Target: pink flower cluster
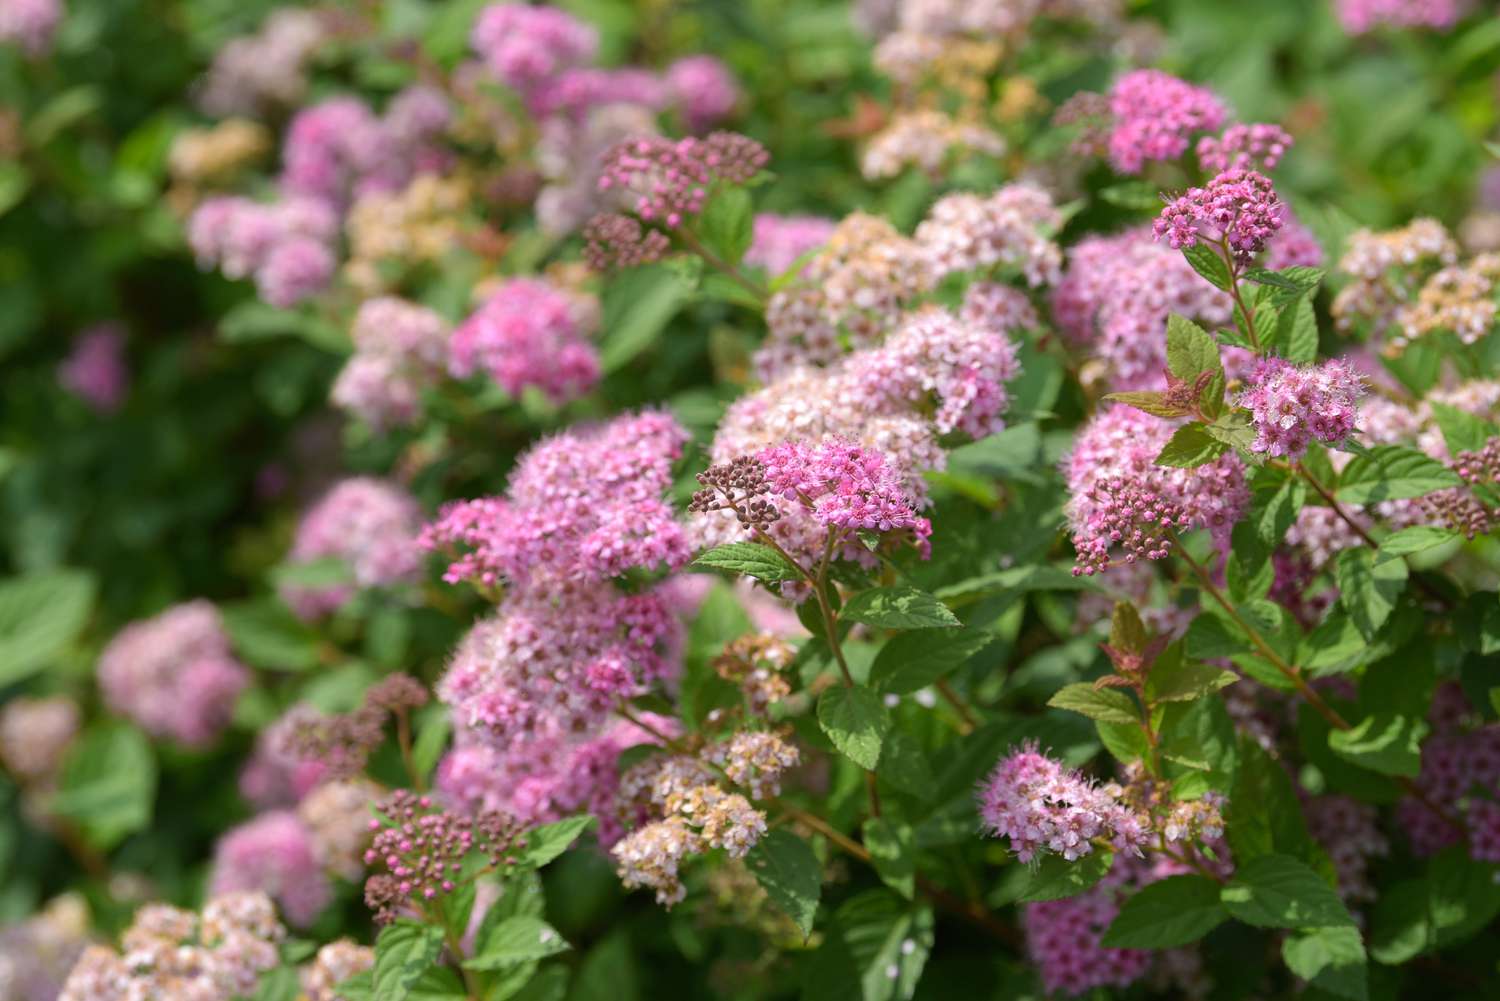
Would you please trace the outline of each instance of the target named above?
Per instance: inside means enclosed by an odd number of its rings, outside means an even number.
[[[102,652],[98,666],[98,681],[110,710],[131,718],[155,737],[171,738],[187,746],[201,747],[210,743],[230,720],[236,699],[249,680],[249,672],[234,658],[218,610],[207,601],[200,600],[174,606],[150,619],[129,624],[114,637]]]
[[[355,350],[335,381],[330,394],[331,402],[366,422],[375,430],[414,423],[422,414],[421,393],[437,383],[447,365],[449,328],[440,316],[429,309],[396,297],[379,297],[362,302],[354,318],[351,334]]]
[[[1172,424],[1128,407],[1113,406],[1096,414],[1080,431],[1063,469],[1071,497],[1067,509],[1079,562],[1074,573],[1093,574],[1108,568],[1112,549],[1124,548],[1126,564],[1139,558],[1160,559],[1169,549],[1168,529],[1204,528],[1210,531],[1221,548],[1227,547],[1231,529],[1247,509],[1250,500],[1243,464],[1231,451],[1194,469],[1156,466],[1155,459],[1175,430]]]
[[[1460,686],[1451,682],[1438,686],[1428,716],[1434,732],[1422,742],[1420,772],[1414,783],[1429,802],[1439,804],[1451,818],[1462,818],[1468,827],[1470,856],[1483,861],[1500,862],[1500,728],[1476,718]],[[1450,820],[1436,814],[1428,804],[1408,795],[1398,805],[1397,816],[1413,850],[1419,855],[1431,855],[1459,841],[1460,833]]]
[[[51,47],[54,35],[64,13],[61,0],[6,0],[5,4],[0,4],[0,43],[12,43],[17,45],[29,56],[35,58],[44,55]]]
[[[776,496],[806,505],[817,523],[842,535],[865,531],[885,533],[910,531],[925,549],[931,526],[927,519],[917,516],[899,474],[878,450],[866,448],[848,439],[831,437],[814,444],[798,441],[788,442],[762,450],[756,455],[764,470],[766,487]]]
[[[1469,0],[1337,0],[1337,10],[1340,22],[1349,34],[1362,34],[1383,26],[1395,28],[1431,28],[1445,30],[1452,28],[1470,8]]]
[[[1218,137],[1206,136],[1198,140],[1196,154],[1201,169],[1217,173],[1232,169],[1247,170],[1252,169],[1268,171],[1275,168],[1293,143],[1292,136],[1279,126],[1273,124],[1256,123],[1231,125]]]
[[[338,265],[330,244],[337,238],[339,219],[332,209],[318,199],[290,199],[266,204],[235,196],[220,196],[207,199],[197,207],[188,224],[187,238],[201,268],[217,267],[230,279],[254,278],[261,299],[277,307],[288,307],[326,288]]]
[[[517,3],[501,3],[485,7],[474,22],[470,38],[473,47],[496,78],[534,104],[548,86],[565,71],[593,61],[598,45],[597,31],[557,8]]]
[[[741,99],[740,89],[734,77],[719,59],[708,55],[694,55],[678,60],[669,67],[666,74],[666,86],[677,104],[690,131],[700,132],[730,117]]]
[[[357,589],[389,586],[417,579],[421,569],[421,554],[416,542],[423,515],[415,500],[394,484],[368,477],[354,477],[339,482],[308,510],[300,522],[288,559],[294,565],[333,557],[347,564],[352,583],[323,586],[283,585],[282,598],[302,618],[313,619],[342,607]]]
[[[1204,281],[1181,256],[1152,241],[1149,230],[1138,227],[1113,236],[1091,236],[1070,249],[1068,268],[1052,293],[1051,308],[1056,323],[1066,337],[1078,344],[1091,346],[1094,355],[1108,366],[1110,385],[1121,390],[1163,388],[1166,366],[1164,329],[1168,315],[1177,313],[1211,327],[1228,323],[1234,306],[1229,296]]]
[[[328,34],[321,16],[313,11],[291,7],[281,7],[272,11],[255,34],[235,38],[220,48],[199,87],[198,104],[206,113],[217,116],[245,115],[253,116],[282,107],[289,107],[301,99],[307,87],[306,67],[315,51],[326,39]]]
[[[525,759],[551,738],[586,739],[601,728],[620,698],[637,695],[674,672],[678,625],[657,589],[627,593],[614,586],[613,580],[633,569],[676,568],[692,555],[686,536],[662,495],[671,487],[673,465],[687,439],[686,431],[664,413],[627,415],[601,426],[570,431],[536,445],[518,461],[506,496],[451,504],[423,534],[423,545],[456,555],[444,578],[450,581],[471,580],[487,587],[509,584],[496,616],[479,622],[460,645],[439,688],[439,696],[454,709],[456,720],[500,751]]]
[[[1260,363],[1250,381],[1250,386],[1239,396],[1238,405],[1250,410],[1257,435],[1252,450],[1275,456],[1285,456],[1294,461],[1303,455],[1312,440],[1335,445],[1354,433],[1359,410],[1359,400],[1364,392],[1363,379],[1351,365],[1337,358],[1312,366],[1296,366],[1274,357]]]
[[[1285,210],[1270,180],[1254,170],[1229,169],[1217,175],[1204,188],[1192,187],[1168,204],[1153,225],[1154,238],[1167,241],[1173,249],[1193,247],[1201,240],[1225,243],[1238,264],[1246,264],[1263,249],[1283,224]]]
[[[1119,912],[1119,893],[1115,887],[1099,886],[1075,897],[1025,904],[1024,923],[1026,952],[1049,994],[1083,995],[1098,988],[1124,988],[1141,978],[1151,965],[1152,953],[1144,950],[1106,948],[1099,945],[1100,939]]]
[[[438,166],[443,161],[435,144],[448,125],[450,114],[444,97],[437,91],[421,86],[409,89],[393,99],[384,118],[378,117],[363,101],[352,97],[332,98],[299,111],[291,121],[283,144],[280,188],[285,197],[317,200],[340,212],[360,193],[398,191],[423,166]]]
[[[746,263],[762,267],[772,277],[781,275],[805,254],[825,243],[836,225],[834,221],[816,216],[761,214],[754,216],[753,239],[744,259]]]
[[[1017,270],[1032,288],[1058,280],[1063,255],[1050,238],[1064,221],[1046,191],[1029,183],[1006,184],[987,197],[961,192],[945,196],[933,205],[926,219],[918,225],[914,237],[928,259],[933,277],[939,279],[950,274],[1002,268]]]
[[[593,316],[592,304],[535,279],[517,278],[506,281],[466,320],[456,328],[451,339],[449,370],[460,379],[483,369],[510,395],[517,398],[527,386],[537,388],[555,403],[565,402],[588,392],[600,376],[598,354],[586,339]]]
[[[1117,852],[1139,855],[1148,843],[1148,820],[1078,773],[1038,751],[1035,743],[1028,743],[1002,760],[981,786],[978,794],[980,821],[991,836],[1007,838],[1019,861],[1029,862],[1048,852],[1072,861],[1092,853],[1095,839],[1105,841]]]
[[[58,380],[64,389],[86,402],[97,411],[107,413],[117,410],[123,403],[129,388],[129,372],[124,355],[124,330],[116,324],[106,323],[88,329],[78,335],[68,356],[58,367]]]
[[[630,722],[620,720],[609,723],[587,739],[578,742],[558,733],[529,738],[522,754],[519,748],[498,748],[475,737],[472,730],[460,730],[458,744],[442,761],[436,779],[437,791],[472,814],[497,810],[511,814],[526,824],[546,823],[585,812],[599,818],[598,838],[603,847],[610,847],[625,833],[615,803],[619,782],[619,757],[629,747],[659,743],[655,736]],[[677,721],[647,713],[644,718],[656,731],[675,736],[678,729]]]
[[[216,846],[210,892],[217,895],[248,891],[261,891],[276,901],[289,922],[300,927],[307,927],[332,900],[332,889],[318,856],[313,834],[291,810],[278,810],[265,813],[231,830],[222,837]]]
[[[1147,161],[1175,160],[1187,151],[1192,133],[1216,131],[1224,123],[1225,109],[1212,93],[1158,70],[1140,69],[1126,74],[1118,80],[1108,95],[1109,107],[1113,122],[1107,144],[1111,163],[1119,173],[1139,174]]]
[[[653,136],[636,138],[617,145],[606,154],[598,189],[617,192],[624,205],[645,221],[675,228],[702,211],[710,186],[716,181],[743,184],[755,176],[768,163],[769,155],[761,145],[736,133],[716,132],[702,139],[691,137],[675,140]]]

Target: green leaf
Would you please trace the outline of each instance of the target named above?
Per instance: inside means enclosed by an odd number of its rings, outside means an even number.
[[[880,757],[882,741],[891,725],[891,719],[880,695],[862,686],[833,685],[819,699],[817,710],[819,724],[839,751],[867,770],[875,770]]]
[[[417,714],[416,733],[412,754],[413,766],[419,775],[430,776],[447,746],[452,729],[451,712],[444,706],[435,703],[425,707]]]
[[[1202,423],[1195,422],[1180,426],[1154,459],[1156,465],[1181,468],[1191,468],[1211,462],[1229,450],[1229,446],[1213,437]]]
[[[1047,854],[1037,863],[1029,867],[1017,899],[1023,902],[1032,902],[1062,899],[1078,895],[1094,886],[1108,874],[1114,862],[1114,855],[1108,851],[1094,851],[1080,859],[1069,861],[1056,854]]]
[[[1167,332],[1167,360],[1169,372],[1177,379],[1190,384],[1195,383],[1202,372],[1214,373],[1200,395],[1200,407],[1207,418],[1215,418],[1224,411],[1223,397],[1225,388],[1225,380],[1217,342],[1205,331],[1190,320],[1177,314],[1168,317]]]
[[[545,922],[534,916],[518,915],[504,920],[487,929],[483,937],[476,945],[474,956],[463,963],[464,968],[475,970],[494,970],[543,959],[567,951],[570,947],[560,934]]]
[[[959,626],[960,622],[948,607],[933,594],[908,586],[870,588],[852,596],[839,613],[839,620],[857,622],[880,627],[898,629],[921,629]]]
[[[1258,268],[1247,269],[1241,276],[1252,282],[1291,294],[1285,301],[1303,296],[1315,290],[1322,282],[1325,272],[1318,268],[1299,266],[1276,271]]]
[[[1182,248],[1183,256],[1197,273],[1215,287],[1223,291],[1229,291],[1232,283],[1227,263],[1220,252],[1199,241],[1193,246]]]
[[[1134,605],[1127,601],[1117,601],[1113,606],[1108,644],[1116,650],[1140,655],[1145,651],[1150,641],[1148,631]]]
[[[372,970],[365,970],[337,984],[335,988],[339,1001],[375,1001]]]
[[[1154,416],[1165,418],[1176,418],[1190,415],[1190,411],[1167,401],[1166,394],[1156,391],[1134,391],[1107,394],[1103,399],[1124,404]]]
[[[1339,551],[1336,561],[1336,578],[1340,591],[1340,603],[1365,638],[1372,641],[1389,617],[1406,586],[1408,571],[1404,561],[1396,560],[1377,564],[1372,549],[1361,547]]]
[[[593,815],[579,815],[559,821],[538,826],[527,833],[525,847],[517,856],[517,865],[526,868],[539,869],[561,855],[594,821]]]
[[[1234,876],[1221,892],[1221,899],[1231,916],[1246,923],[1261,927],[1290,928],[1311,928],[1353,926],[1353,918],[1333,888],[1305,863],[1288,855],[1271,853],[1237,863]]]
[[[1285,309],[1277,316],[1276,345],[1282,355],[1295,364],[1310,364],[1316,359],[1318,347],[1318,333],[1315,312],[1310,298],[1303,298],[1294,305]]]
[[[1113,184],[1100,189],[1096,194],[1099,198],[1109,204],[1126,209],[1140,211],[1159,211],[1161,206],[1161,195],[1157,184],[1138,179],[1134,179]]]
[[[1320,928],[1290,936],[1282,944],[1283,959],[1294,974],[1326,992],[1355,1001],[1368,1001],[1368,969],[1364,946],[1358,928],[1350,926]]]
[[[1228,918],[1228,913],[1221,902],[1219,885],[1212,879],[1196,875],[1176,875],[1148,885],[1124,901],[1119,912],[1100,940],[1100,945],[1107,948],[1164,949],[1186,945],[1199,939]]]
[[[869,818],[863,826],[863,841],[871,856],[871,863],[882,880],[908,900],[914,898],[916,863],[910,826],[898,824],[884,817]]]
[[[1123,693],[1112,689],[1096,689],[1091,683],[1075,683],[1066,686],[1053,695],[1047,705],[1072,711],[1101,722],[1125,725],[1139,725],[1141,720],[1140,713],[1131,698]]]
[[[1466,846],[1458,844],[1444,850],[1429,860],[1422,875],[1383,889],[1371,915],[1370,954],[1379,962],[1392,965],[1404,963],[1420,954],[1462,943],[1490,925],[1500,913],[1500,885],[1494,864],[1470,859]]]
[[[803,998],[836,999],[851,1001],[905,1001],[913,997],[934,941],[932,908],[906,902],[882,887],[859,894],[841,905],[803,980]]]
[[[1241,453],[1243,457],[1255,458],[1255,454],[1251,450],[1255,437],[1255,433],[1243,411],[1233,410],[1221,414],[1212,422],[1204,426],[1204,430],[1209,436]]]
[[[709,199],[698,219],[699,231],[706,247],[729,265],[738,265],[753,240],[753,204],[750,192],[743,187],[727,186],[715,192]]]
[[[1335,496],[1340,502],[1366,506],[1379,501],[1420,497],[1434,491],[1462,485],[1462,481],[1457,474],[1436,460],[1416,450],[1401,446],[1383,445],[1372,448],[1367,454],[1354,456],[1340,477]]]
[[[15,160],[0,161],[0,218],[18,204],[25,196],[31,185],[31,178],[25,167]]]
[[[1226,836],[1235,858],[1243,864],[1258,856],[1277,853],[1304,859],[1311,857],[1315,850],[1306,826],[1297,792],[1284,766],[1270,755],[1252,738],[1247,736],[1240,740],[1238,764],[1226,814]]]
[[[423,924],[409,919],[399,919],[380,931],[375,943],[375,962],[372,981],[374,995],[384,1001],[403,1001],[410,995],[412,987],[436,961],[443,945],[443,931],[436,926]]]
[[[1450,529],[1424,525],[1413,525],[1393,533],[1379,542],[1379,553],[1375,560],[1376,566],[1416,553],[1425,551],[1461,538],[1461,534]]]
[[[269,670],[294,671],[310,670],[320,664],[317,634],[276,599],[257,599],[223,606],[221,610],[224,624],[236,653],[248,664]]]
[[[75,822],[93,847],[106,852],[130,834],[145,829],[150,824],[157,783],[157,766],[148,740],[138,729],[125,723],[102,722],[88,729],[69,751],[63,766],[58,791],[51,803],[52,811]]]
[[[285,966],[279,966],[262,974],[257,990],[250,997],[252,1001],[297,1001],[301,993],[300,980],[296,968]]]
[[[965,628],[942,633],[919,630],[900,633],[888,641],[880,650],[870,668],[869,683],[876,691],[900,694],[910,694],[930,685],[968,661],[996,638],[994,633],[979,629]]]
[[[1489,439],[1495,436],[1497,432],[1495,425],[1459,408],[1440,402],[1433,401],[1429,404],[1450,453],[1456,456],[1461,452],[1482,450]]]
[[[805,936],[811,935],[821,893],[822,869],[815,854],[807,842],[786,830],[776,829],[763,836],[747,855],[748,867],[774,903],[790,917]]]
[[[22,680],[43,668],[78,636],[87,622],[93,606],[96,588],[93,576],[79,571],[54,571],[33,574],[0,582],[0,687]]]
[[[617,371],[654,343],[671,319],[688,299],[692,291],[690,283],[676,270],[664,264],[653,264],[623,271],[612,276],[602,295],[600,364],[605,375]]]
[[[703,553],[692,563],[694,567],[725,570],[735,573],[743,574],[768,583],[802,579],[802,574],[784,557],[773,548],[759,543],[749,542],[735,542],[718,546]]]
[[[1146,693],[1152,703],[1190,701],[1220,690],[1238,681],[1240,676],[1219,667],[1179,656],[1175,658],[1162,657],[1153,665],[1147,678]]]
[[[925,750],[916,738],[900,728],[893,728],[883,741],[878,774],[879,778],[901,792],[926,802],[931,800],[936,788],[936,778]]]
[[[1426,721],[1391,713],[1379,713],[1368,716],[1349,731],[1330,730],[1327,744],[1339,756],[1361,767],[1387,775],[1416,778],[1420,769],[1420,742],[1431,729]]]
[[[271,576],[272,584],[279,590],[290,587],[295,588],[321,589],[351,584],[353,580],[352,571],[347,561],[340,557],[332,556],[306,562],[284,564],[272,569]]]

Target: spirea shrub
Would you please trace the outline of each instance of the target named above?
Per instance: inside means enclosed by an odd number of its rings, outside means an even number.
[[[1500,938],[1500,156],[1493,13],[1479,3],[1398,0],[1169,4],[1084,0],[779,0],[746,4],[426,2],[225,5],[215,0],[0,0],[0,791],[0,1001],[484,1001],[663,997],[1371,999],[1493,996]]]

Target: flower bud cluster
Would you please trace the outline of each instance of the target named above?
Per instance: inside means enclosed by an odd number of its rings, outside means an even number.
[[[354,317],[351,334],[356,349],[338,376],[329,395],[332,402],[376,429],[413,424],[422,416],[422,393],[437,384],[447,364],[449,329],[443,319],[431,310],[396,297],[379,297],[363,302]]]
[[[347,567],[351,582],[324,586],[287,583],[280,588],[283,599],[301,618],[312,619],[331,613],[346,604],[358,589],[392,586],[415,581],[421,572],[421,554],[416,542],[421,523],[421,509],[410,495],[392,483],[368,477],[353,477],[337,483],[302,516],[287,560],[294,565],[327,559],[341,560]]]
[[[1167,204],[1152,227],[1156,240],[1165,239],[1174,250],[1196,246],[1200,240],[1212,243],[1224,242],[1236,263],[1247,266],[1283,225],[1285,210],[1269,179],[1254,170],[1228,169],[1211,179],[1204,188],[1191,188]]]
[[[483,370],[510,395],[517,398],[526,388],[535,388],[556,404],[581,396],[594,386],[600,374],[597,352],[587,339],[596,311],[591,298],[587,301],[560,291],[544,282],[527,278],[513,278],[501,284],[470,317],[455,329],[451,342],[450,372],[461,379]]]

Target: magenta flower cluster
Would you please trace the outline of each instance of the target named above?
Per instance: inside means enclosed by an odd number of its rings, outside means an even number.
[[[754,217],[752,242],[744,257],[745,263],[762,267],[773,277],[782,275],[802,256],[824,244],[837,224],[832,220],[816,216],[761,213]]]
[[[361,419],[376,430],[412,424],[422,415],[422,393],[437,383],[447,366],[449,329],[445,321],[432,310],[395,297],[383,296],[364,301],[356,312],[351,331],[355,351],[337,377],[330,394],[331,402]]]
[[[1195,468],[1162,467],[1154,461],[1175,430],[1172,424],[1125,406],[1113,406],[1097,414],[1082,428],[1063,467],[1071,498],[1067,509],[1079,562],[1074,573],[1093,574],[1108,568],[1113,550],[1122,548],[1127,564],[1140,558],[1161,559],[1170,549],[1170,530],[1192,527],[1209,529],[1221,549],[1228,546],[1230,531],[1250,504],[1243,463],[1231,451]]]
[[[0,8],[0,43],[16,44],[29,57],[36,58],[45,54],[50,49],[55,33],[64,13],[61,0],[7,0]]]
[[[78,335],[67,357],[58,367],[58,381],[62,387],[100,413],[111,413],[122,405],[128,392],[130,375],[124,355],[125,333],[117,324],[105,323],[85,330]]]
[[[1352,366],[1338,358],[1310,366],[1296,366],[1277,358],[1269,358],[1258,365],[1248,388],[1239,396],[1238,405],[1251,411],[1256,437],[1252,450],[1273,456],[1299,460],[1313,440],[1332,445],[1344,441],[1355,431],[1360,399],[1364,392],[1363,378]]]
[[[538,389],[555,404],[565,402],[588,392],[601,376],[597,352],[585,337],[593,320],[592,303],[581,296],[566,294],[541,281],[517,277],[501,284],[474,313],[454,330],[450,347],[449,372],[461,378],[483,370],[513,398],[529,387]]]
[[[926,547],[925,540],[931,531],[930,522],[916,514],[900,475],[878,450],[866,448],[851,440],[831,436],[815,444],[799,441],[788,442],[762,450],[756,455],[764,470],[766,488],[788,501],[798,501],[809,507],[816,522],[843,535],[863,531],[883,533],[910,532]]]
[[[1152,227],[1156,240],[1166,240],[1173,249],[1192,247],[1202,240],[1212,243],[1223,242],[1237,263],[1246,264],[1263,249],[1283,224],[1285,210],[1270,180],[1255,170],[1229,169],[1217,175],[1204,187],[1191,188],[1167,204]]]
[[[1367,33],[1380,27],[1451,29],[1471,6],[1469,0],[1336,0],[1337,14],[1346,32],[1355,35]]]
[[[450,115],[446,99],[436,90],[415,86],[393,99],[384,118],[377,116],[363,101],[352,97],[333,98],[299,111],[289,125],[282,149],[283,165],[279,184],[285,197],[315,199],[341,212],[358,194],[399,190],[417,171],[419,164],[436,165],[434,145],[448,125]]]
[[[678,60],[669,67],[666,74],[666,86],[680,110],[689,131],[700,132],[730,117],[741,99],[740,89],[734,77],[719,59],[708,55],[694,55]]]
[[[587,64],[594,58],[598,45],[596,30],[558,8],[517,3],[503,3],[485,7],[473,24],[470,41],[496,79],[516,91],[533,106],[541,100],[547,87],[567,70]]]
[[[338,265],[332,247],[340,225],[335,211],[321,200],[300,198],[264,203],[237,196],[217,196],[201,202],[188,223],[187,238],[201,268],[217,267],[230,279],[254,278],[260,299],[277,307],[289,307],[327,288]]]
[[[598,183],[600,191],[616,192],[625,207],[644,220],[674,229],[701,212],[713,182],[746,183],[768,163],[769,155],[758,143],[734,133],[716,132],[702,139],[691,137],[675,140],[652,136],[635,138],[616,146],[605,155],[603,170]]]
[[[1206,136],[1197,141],[1196,154],[1200,166],[1203,170],[1217,173],[1232,169],[1268,171],[1275,168],[1293,143],[1292,136],[1279,126],[1273,124],[1256,123],[1230,125],[1219,137]]]
[[[416,544],[422,516],[420,508],[412,497],[394,484],[368,477],[354,477],[339,482],[309,509],[300,522],[288,560],[294,565],[332,558],[346,563],[350,580],[348,584],[317,585],[285,584],[281,590],[283,598],[300,617],[311,619],[333,612],[350,600],[356,589],[390,586],[415,580],[421,570],[421,553]]]
[[[274,899],[290,924],[307,927],[332,900],[332,888],[319,857],[313,834],[292,810],[276,810],[265,813],[229,831],[217,843],[209,891],[216,896],[243,891],[261,891]]]
[[[1128,174],[1140,173],[1146,162],[1175,160],[1188,150],[1193,133],[1215,131],[1224,123],[1225,109],[1213,93],[1157,70],[1143,69],[1127,73],[1117,81],[1107,97],[1113,122],[1107,143],[1110,161],[1118,172]]]
[[[1097,840],[1122,853],[1141,855],[1149,836],[1147,819],[1075,771],[1039,752],[1035,743],[1028,743],[1002,760],[979,788],[979,814],[983,826],[992,836],[1007,838],[1019,861],[1030,862],[1045,854],[1056,854],[1071,862],[1093,852]]]
[[[173,739],[186,746],[201,747],[210,744],[229,722],[237,698],[250,679],[247,669],[235,659],[217,609],[207,601],[200,600],[174,606],[150,619],[133,623],[119,632],[105,648],[98,663],[98,680],[109,708],[135,721],[153,736]]]

